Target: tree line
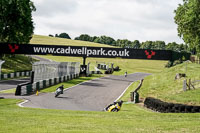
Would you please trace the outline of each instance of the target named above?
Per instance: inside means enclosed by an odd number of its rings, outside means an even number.
[[[123,48],[127,48],[142,49],[149,49],[166,50],[171,50],[180,52],[181,51],[187,51],[189,50],[187,45],[181,44],[177,44],[176,42],[172,42],[167,44],[163,41],[149,41],[141,42],[138,40],[131,41],[127,39],[118,39],[116,40],[111,37],[107,36],[104,35],[99,37],[95,36],[91,36],[87,34],[82,34],[79,36],[74,38],[74,40],[78,40],[92,42],[96,43],[105,44],[113,46],[115,46]],[[57,37],[71,39],[71,37],[66,33],[62,33],[60,34],[56,34],[55,37]],[[53,35],[49,35],[49,36],[54,37]]]

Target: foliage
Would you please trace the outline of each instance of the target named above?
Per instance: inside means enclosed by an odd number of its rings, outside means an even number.
[[[167,50],[180,51],[179,45],[180,47],[180,45],[175,42],[171,42],[173,43],[169,43],[166,47]]]
[[[80,36],[75,38],[75,40],[89,41],[93,40],[92,37],[91,37],[87,34],[84,34],[80,35]]]
[[[55,34],[55,37],[70,39],[72,38],[66,33],[61,33],[58,35],[59,34]],[[52,34],[49,34],[49,37],[54,37]]]
[[[129,41],[131,40],[125,39],[118,39],[116,40],[111,37],[106,36],[104,35],[99,37],[95,36],[93,37],[87,34],[81,34],[80,36],[75,38],[75,40],[79,40],[93,42],[103,44],[107,44],[112,46],[116,46],[124,48],[144,49],[150,49],[167,50],[171,50],[180,52],[181,51],[188,51],[188,49],[187,45],[182,44],[178,44],[174,42],[166,44],[164,41],[159,41],[161,40],[155,41],[147,41],[140,43],[139,40]]]
[[[36,9],[33,3],[29,0],[1,0],[0,5],[0,42],[19,43],[21,44],[29,42],[32,36],[34,28],[32,19],[32,15],[31,13],[36,10]]]
[[[115,40],[113,38],[105,36],[99,36],[101,37],[97,37],[94,41],[96,43],[106,44],[110,45],[115,44]]]
[[[62,38],[71,39],[69,35],[66,33],[61,33],[61,35],[60,33],[58,37]]]
[[[164,66],[167,68],[171,68],[169,67],[175,66],[184,62],[181,60],[174,60],[176,61],[171,62],[173,61],[168,61],[166,65]]]
[[[172,61],[168,61],[166,65],[164,66],[167,68],[169,68],[173,66],[173,62]]]
[[[183,5],[179,4],[178,8],[175,11],[175,15],[174,19],[176,24],[178,25],[178,35],[183,39],[185,43],[189,45],[191,50],[193,50],[197,51],[197,52],[200,57],[200,1],[198,0],[183,0]]]
[[[139,40],[136,40],[132,42],[132,48],[137,49],[139,49],[141,44],[140,44]]]

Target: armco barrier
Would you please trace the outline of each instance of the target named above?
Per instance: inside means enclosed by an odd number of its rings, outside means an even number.
[[[31,75],[31,71],[25,71],[23,72],[17,72],[6,74],[1,74],[1,80],[10,78],[14,78],[21,77],[30,76]]]
[[[39,91],[47,87],[58,84],[58,83],[62,83],[62,82],[66,81],[79,77],[79,74],[70,74],[72,75],[68,75],[64,76],[51,79],[41,80],[37,82],[35,82],[31,84],[32,83],[27,83],[21,86],[17,85],[20,87],[17,87],[16,92],[15,94],[18,95],[28,95],[32,94],[37,91]]]
[[[144,106],[155,111],[165,113],[200,113],[200,106],[194,106],[181,104],[169,103],[161,101],[161,100],[150,97],[147,97],[144,102]]]

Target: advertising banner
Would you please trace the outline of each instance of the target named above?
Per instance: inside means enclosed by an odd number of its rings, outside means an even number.
[[[55,45],[51,45],[21,44],[20,44],[0,43],[0,53],[9,54],[20,54],[39,55],[48,55],[65,56],[84,57],[90,57],[109,58],[118,58],[137,59],[144,59],[163,60],[172,60],[173,55],[173,51],[167,50],[154,50],[142,49],[122,48],[102,47],[98,47],[78,46],[73,46]]]

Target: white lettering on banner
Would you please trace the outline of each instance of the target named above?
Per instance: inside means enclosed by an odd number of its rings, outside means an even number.
[[[89,57],[92,56],[102,56],[106,57],[104,56],[117,57],[129,57],[129,52],[131,52],[126,49],[122,50],[117,50],[115,49],[111,50],[111,49],[107,51],[103,48],[97,49],[84,47],[80,48],[71,48],[70,46],[66,48],[52,48],[35,46],[34,48],[33,46],[33,49],[35,53],[52,54],[68,54],[73,56],[74,55],[85,55]]]

